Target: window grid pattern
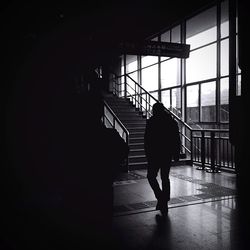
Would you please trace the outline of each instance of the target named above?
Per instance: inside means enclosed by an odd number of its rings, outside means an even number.
[[[181,59],[165,57],[141,56],[138,60],[137,64],[134,61],[132,69],[136,64],[138,73],[141,77],[139,83],[148,91],[158,97],[165,106],[173,111],[180,117],[185,118],[185,122],[194,122],[208,124],[219,124],[223,123],[228,124],[229,120],[228,109],[229,100],[228,96],[229,88],[228,80],[229,74],[229,21],[228,0],[225,0],[190,18],[164,32],[158,34],[150,39],[168,42],[181,42],[191,44],[190,57],[186,59]],[[241,87],[241,79],[240,70],[237,66],[237,94],[240,95]],[[181,103],[185,103],[184,107]]]

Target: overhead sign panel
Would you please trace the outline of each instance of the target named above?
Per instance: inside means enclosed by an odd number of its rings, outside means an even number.
[[[183,58],[187,58],[189,57],[190,45],[186,44],[173,43],[165,42],[149,41],[145,41],[140,43],[124,42],[120,43],[119,45],[121,53],[126,54],[142,55],[146,56],[148,55],[155,56],[172,57]]]

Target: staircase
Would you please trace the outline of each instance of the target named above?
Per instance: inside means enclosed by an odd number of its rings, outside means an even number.
[[[129,170],[141,169],[146,168],[147,162],[144,150],[144,135],[146,124],[146,118],[143,117],[140,111],[137,110],[132,103],[128,99],[115,97],[113,94],[109,94],[105,96],[105,100],[117,116],[127,129],[129,132],[129,148],[130,148],[128,160]]]
[[[144,169],[147,167],[147,161],[144,150],[144,134],[146,126],[146,119],[138,109],[136,109],[132,102],[128,99],[118,97],[112,94],[107,94],[103,97],[107,103],[113,111],[129,132],[129,147],[130,149],[128,159],[128,164],[129,170]],[[188,164],[189,162],[185,160],[185,154],[181,154],[181,160],[177,163],[173,163],[173,165],[179,165]]]

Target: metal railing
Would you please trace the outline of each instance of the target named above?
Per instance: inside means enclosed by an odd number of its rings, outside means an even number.
[[[152,114],[152,107],[154,103],[159,101],[154,97],[133,79],[129,75],[125,74],[125,75],[119,77],[115,75],[114,76],[112,83],[113,90],[113,94],[118,95],[116,96],[127,98],[131,100],[131,101],[138,110],[142,112],[142,114],[148,119]],[[183,121],[178,116],[178,115],[171,111],[165,108],[167,112],[169,112],[177,122],[179,127],[179,131],[181,140],[181,153],[186,154],[187,158],[192,159],[191,142],[191,127]],[[129,79],[129,81],[126,80]]]
[[[129,140],[129,132],[123,124],[115,114],[109,106],[105,100],[104,102],[104,107],[103,124],[108,128],[112,128],[117,130],[117,131],[123,139],[127,144],[128,146]],[[128,172],[128,157],[122,165]]]
[[[201,165],[200,169],[207,170],[211,172],[218,172],[222,169],[235,169],[235,153],[233,145],[229,142],[229,130],[225,130],[207,129],[199,130],[193,129],[192,132],[193,133],[192,138],[193,143],[192,144],[193,158],[193,162],[197,162]]]
[[[229,139],[229,130],[223,129],[225,130],[201,129],[203,128],[194,129],[182,120],[180,114],[171,109],[166,109],[178,123],[181,141],[181,153],[186,154],[186,158],[192,162],[201,165],[201,167],[197,169],[207,170],[211,172],[217,172],[221,169],[225,168],[228,169],[235,170],[235,166],[234,161],[235,157],[234,148]],[[152,115],[151,113],[153,104],[159,101],[154,97],[133,79],[127,74],[120,76],[113,75],[112,84],[113,93],[119,97],[127,98],[131,100],[131,101],[138,110],[142,112],[145,117],[148,118]]]

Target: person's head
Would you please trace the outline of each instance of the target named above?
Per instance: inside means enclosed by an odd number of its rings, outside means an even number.
[[[153,110],[153,115],[156,116],[163,114],[165,111],[164,105],[162,103],[158,102],[156,102],[153,106],[152,112]]]

